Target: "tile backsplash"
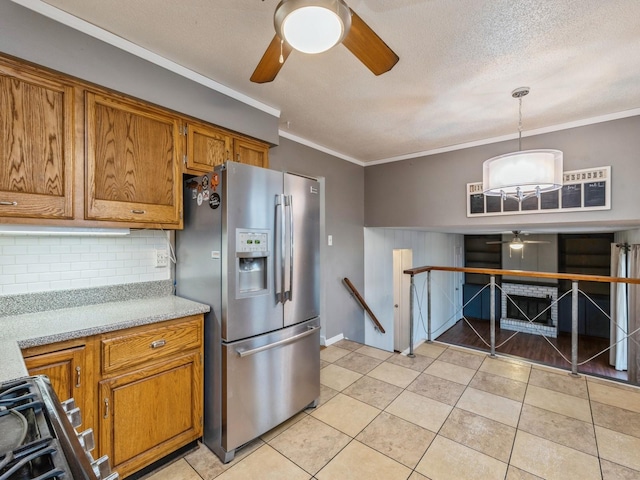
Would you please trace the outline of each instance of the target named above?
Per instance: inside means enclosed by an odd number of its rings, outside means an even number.
[[[156,249],[168,250],[169,240],[169,232],[154,230],[131,230],[130,235],[118,237],[31,236],[0,236],[0,295],[11,295],[27,293],[163,280],[171,279],[171,267],[154,267],[154,257]]]

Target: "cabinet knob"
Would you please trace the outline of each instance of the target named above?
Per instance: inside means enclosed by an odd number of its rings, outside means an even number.
[[[162,347],[166,345],[166,341],[165,339],[161,339],[155,341],[150,344],[150,348],[155,349]]]
[[[5,206],[16,206],[19,204],[15,201],[0,201],[0,205]]]
[[[104,400],[105,410],[104,419],[108,419],[109,417],[109,401],[108,397],[105,397]]]
[[[136,214],[144,214],[147,212],[144,210],[133,209],[132,208],[131,213]]]
[[[80,366],[76,366],[76,383],[75,387],[78,388],[81,386],[81,368]]]

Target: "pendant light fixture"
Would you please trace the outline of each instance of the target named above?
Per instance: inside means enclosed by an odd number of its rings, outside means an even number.
[[[521,150],[522,128],[522,98],[528,94],[530,90],[528,87],[519,87],[512,92],[512,97],[517,98],[519,102],[518,151],[494,157],[483,162],[483,194],[490,196],[500,196],[503,200],[510,197],[514,198],[520,202],[526,198],[533,196],[539,197],[541,193],[553,191],[562,188],[563,165],[563,153],[558,150],[549,149]]]
[[[282,0],[276,8],[274,16],[274,23],[277,34],[281,40],[285,41],[293,48],[304,53],[321,53],[329,49],[343,40],[351,28],[351,11],[343,0]]]

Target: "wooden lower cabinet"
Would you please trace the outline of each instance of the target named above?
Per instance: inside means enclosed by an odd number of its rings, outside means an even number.
[[[30,375],[47,375],[58,398],[63,401],[73,397],[80,408],[83,421],[79,430],[84,430],[93,427],[91,401],[90,403],[91,384],[94,383],[92,373],[86,366],[90,364],[87,360],[87,345],[75,341],[54,344],[22,350],[23,355],[27,369]]]
[[[102,377],[97,389],[99,444],[100,455],[109,455],[112,469],[119,473],[121,478],[128,476],[202,436],[203,410],[203,315],[195,315],[150,325],[135,327],[102,335],[96,343],[96,347],[100,352],[100,366]]]
[[[84,421],[78,431],[93,428],[97,447],[92,453],[94,459],[108,454],[111,466],[123,479],[202,436],[203,418],[203,315],[199,314],[148,325],[123,329],[104,334],[24,349],[22,352],[29,375],[48,375],[60,401],[74,396]]]
[[[109,456],[112,468],[124,477],[144,467],[202,435],[202,371],[201,356],[198,351],[100,382],[99,391],[100,409],[100,437],[101,453]]]

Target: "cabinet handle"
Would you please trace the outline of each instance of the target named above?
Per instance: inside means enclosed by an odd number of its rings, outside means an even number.
[[[166,341],[165,339],[161,339],[159,340],[154,341],[150,344],[150,348],[154,349],[162,347],[166,345]]]
[[[136,214],[145,214],[146,212],[145,210],[141,210],[133,209],[132,208],[131,213]]]
[[[109,398],[107,397],[104,398],[105,410],[104,419],[108,419],[109,415]]]
[[[75,387],[78,388],[81,386],[81,368],[82,367],[78,366],[76,368],[76,383]]]
[[[238,152],[237,157],[237,162],[240,162],[240,155]]]
[[[19,204],[15,201],[0,201],[0,205],[5,206],[16,206]]]

